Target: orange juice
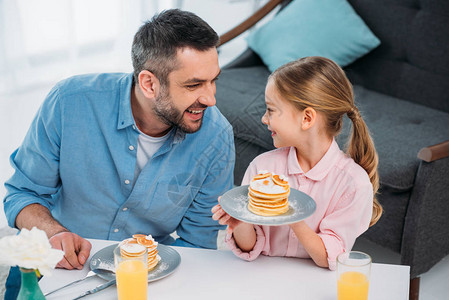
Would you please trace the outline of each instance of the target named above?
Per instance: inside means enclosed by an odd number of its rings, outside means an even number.
[[[137,260],[125,260],[120,262],[116,270],[116,274],[118,295],[118,300],[134,300],[147,299],[148,275],[148,270],[146,265],[143,261]]]
[[[338,300],[367,300],[368,296],[369,282],[367,278],[364,274],[358,272],[348,271],[349,272],[342,273],[339,278],[337,283],[338,295]]]

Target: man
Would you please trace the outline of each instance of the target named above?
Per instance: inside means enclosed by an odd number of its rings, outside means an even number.
[[[220,72],[216,47],[219,38],[210,26],[194,14],[178,10],[167,10],[143,25],[135,35],[132,48],[133,74],[100,74],[76,76],[58,83],[48,95],[33,122],[22,145],[12,154],[10,161],[16,173],[5,183],[7,191],[4,201],[5,212],[10,226],[24,228],[38,227],[46,232],[53,247],[64,250],[66,256],[57,266],[68,269],[81,269],[89,255],[91,246],[85,238],[122,240],[136,233],[152,234],[159,242],[172,245],[216,248],[216,238],[220,225],[212,220],[210,210],[217,202],[217,198],[233,186],[234,145],[231,127],[215,106],[215,83]],[[176,241],[169,235],[175,231],[179,237]]]

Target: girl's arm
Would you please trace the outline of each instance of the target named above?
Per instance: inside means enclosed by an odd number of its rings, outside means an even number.
[[[327,256],[327,252],[323,242],[319,235],[310,228],[304,221],[297,222],[299,223],[290,224],[290,226],[295,233],[299,241],[313,260],[318,266],[326,268],[329,267]]]
[[[256,243],[256,232],[253,225],[248,223],[240,222],[237,227],[234,228],[233,235],[235,241],[238,247],[244,252],[248,252],[252,251]]]
[[[253,249],[256,242],[256,233],[253,225],[251,224],[245,223],[233,218],[222,209],[220,203],[212,208],[212,212],[213,214],[212,218],[219,221],[219,224],[229,226],[227,231],[230,235],[232,233],[235,241],[237,245],[241,250],[245,252],[249,252]]]

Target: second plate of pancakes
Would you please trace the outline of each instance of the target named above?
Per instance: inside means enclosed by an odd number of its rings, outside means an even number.
[[[316,203],[310,196],[296,189],[290,188],[290,194],[288,198],[289,208],[285,213],[275,216],[263,216],[257,215],[248,210],[248,185],[243,185],[230,190],[221,196],[220,204],[224,211],[234,218],[247,223],[259,225],[270,225],[268,226],[284,225],[298,222],[308,217],[314,213],[316,209]]]

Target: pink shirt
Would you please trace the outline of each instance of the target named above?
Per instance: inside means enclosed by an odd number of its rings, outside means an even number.
[[[294,147],[277,149],[260,155],[253,160],[249,166],[242,181],[242,185],[249,184],[250,180],[263,169],[267,171],[288,176],[290,187],[297,189],[309,195],[315,200],[317,208],[313,215],[305,219],[306,224],[320,236],[325,246],[328,256],[329,268],[334,271],[336,264],[336,257],[341,253],[351,249],[357,237],[368,229],[372,215],[373,199],[372,185],[365,170],[339,149],[338,145],[334,140],[329,149],[319,162],[305,174],[299,165]],[[284,256],[304,258],[310,257],[298,240],[294,232],[288,225],[278,226],[261,226],[255,225],[257,240],[252,252],[242,252],[237,246],[231,234],[226,236],[226,242],[229,248],[238,256],[249,261],[256,259],[261,254],[271,256]]]

